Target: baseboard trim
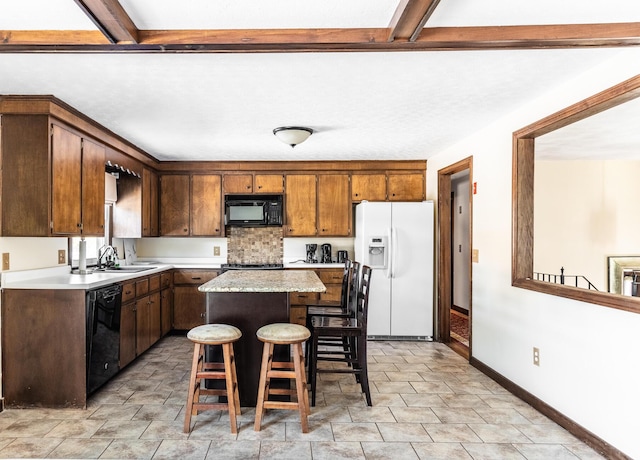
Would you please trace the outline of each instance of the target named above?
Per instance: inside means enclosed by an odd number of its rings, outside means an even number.
[[[471,365],[479,370],[494,380],[517,397],[531,405],[535,409],[565,429],[573,435],[588,445],[606,458],[618,460],[632,460],[631,458],[577,423],[572,420],[532,394],[483,363],[474,357],[471,357],[469,361]]]

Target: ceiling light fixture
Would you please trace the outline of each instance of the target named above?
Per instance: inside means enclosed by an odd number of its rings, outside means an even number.
[[[278,127],[273,130],[273,134],[281,141],[286,144],[290,145],[292,148],[301,143],[305,141],[313,132],[312,128],[303,127],[289,126],[287,127]]]

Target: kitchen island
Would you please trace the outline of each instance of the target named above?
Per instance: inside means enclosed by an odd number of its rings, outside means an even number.
[[[230,324],[237,327],[242,331],[243,337],[234,344],[241,406],[255,406],[256,402],[262,352],[262,343],[256,337],[256,330],[267,324],[289,322],[289,292],[325,292],[325,286],[312,270],[231,270],[198,287],[200,291],[206,293],[206,320],[207,324],[218,323]],[[289,353],[288,346],[276,347],[275,361],[288,361]],[[221,361],[217,348],[212,348],[207,354],[207,359],[213,361]]]

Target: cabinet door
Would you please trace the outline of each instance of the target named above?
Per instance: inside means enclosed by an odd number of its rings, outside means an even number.
[[[243,193],[252,193],[253,189],[253,178],[252,174],[226,174],[224,177],[224,194]]]
[[[187,330],[205,323],[206,297],[205,293],[198,291],[198,286],[174,286],[174,293],[173,328],[180,330]]]
[[[121,308],[120,335],[120,354],[119,365],[122,368],[135,359],[136,355],[136,319],[135,302],[129,302],[123,304]]]
[[[144,167],[142,177],[142,236],[158,236],[158,177],[156,173]]]
[[[425,190],[424,175],[419,173],[413,173],[409,174],[388,174],[388,197],[389,201],[420,201],[424,200],[425,194]]]
[[[161,329],[161,292],[156,292],[149,296],[149,346],[153,345],[162,337]]]
[[[351,236],[351,203],[349,191],[349,176],[345,174],[333,175],[328,175],[320,174],[318,178],[318,236]]]
[[[351,197],[352,201],[360,201],[364,200],[373,201],[386,201],[386,174],[352,174],[351,179]]]
[[[161,336],[168,334],[172,330],[173,302],[173,297],[171,289],[167,288],[161,291],[161,298],[160,303],[161,307]]]
[[[140,355],[149,348],[151,344],[150,335],[150,297],[148,296],[137,299],[135,303],[136,315],[136,355]]]
[[[82,235],[104,236],[105,198],[105,155],[106,151],[105,146],[83,138],[82,150]]]
[[[189,188],[190,182],[189,175],[163,175],[160,179],[160,236],[189,236],[189,194],[190,196]]]
[[[280,174],[281,175],[269,174],[256,174],[254,180],[254,193],[284,193],[284,176]]]
[[[286,231],[285,236],[316,236],[316,201],[317,197],[316,188],[316,175],[287,175],[285,188],[286,212]]]
[[[191,188],[192,192],[191,199],[191,235],[196,236],[221,236],[221,176],[217,175],[193,175],[191,179]]]
[[[53,123],[52,128],[52,142],[51,146],[52,158],[52,218],[53,224],[52,233],[58,235],[81,235],[81,196],[82,192],[81,185],[81,173],[82,141],[80,136]]]

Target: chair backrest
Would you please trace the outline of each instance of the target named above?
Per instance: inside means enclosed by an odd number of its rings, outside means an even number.
[[[358,293],[357,312],[357,318],[364,326],[364,332],[366,335],[366,327],[368,315],[368,306],[370,287],[370,282],[372,273],[372,269],[368,265],[363,265],[361,269],[361,274]]]
[[[348,303],[347,307],[349,314],[350,312],[354,318],[357,308],[357,303],[359,288],[360,263],[356,261],[351,261],[351,269],[349,291]]]
[[[340,302],[343,312],[346,312],[348,309],[349,296],[350,290],[351,272],[351,268],[352,262],[348,258],[345,262],[342,281],[341,301]]]

